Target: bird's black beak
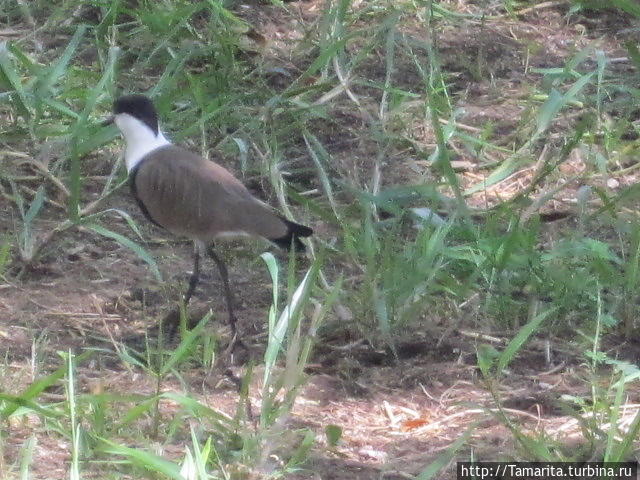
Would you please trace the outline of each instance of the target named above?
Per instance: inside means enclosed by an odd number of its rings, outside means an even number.
[[[108,126],[114,123],[115,117],[116,116],[112,115],[108,117],[101,122],[100,125],[104,127]]]

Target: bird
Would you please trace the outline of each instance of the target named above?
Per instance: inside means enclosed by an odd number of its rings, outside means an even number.
[[[199,282],[201,252],[206,252],[216,265],[223,283],[229,324],[234,342],[237,336],[237,325],[227,267],[215,250],[215,240],[220,237],[238,234],[263,237],[282,249],[293,249],[299,253],[306,249],[300,238],[311,237],[313,231],[310,227],[288,220],[273,208],[257,198],[228,170],[216,163],[170,142],[160,129],[158,114],[151,100],[146,95],[135,94],[118,97],[113,104],[112,115],[103,121],[103,125],[116,124],[126,144],[124,155],[131,193],[143,214],[150,222],[174,235],[191,239],[194,243],[193,268],[187,290],[183,297],[185,307],[189,302]]]

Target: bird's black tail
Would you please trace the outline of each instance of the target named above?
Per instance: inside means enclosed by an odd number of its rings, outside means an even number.
[[[287,233],[282,237],[269,240],[282,249],[290,249],[293,241],[293,249],[298,252],[305,252],[305,245],[300,241],[299,237],[308,237],[313,234],[313,230],[310,228],[303,225],[292,222],[282,217],[281,220],[287,225]]]

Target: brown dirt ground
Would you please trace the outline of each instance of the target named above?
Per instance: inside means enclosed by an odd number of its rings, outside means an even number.
[[[460,459],[472,451],[477,459],[509,458],[516,453],[511,434],[487,410],[495,406],[474,365],[476,340],[462,328],[442,337],[451,318],[435,318],[433,330],[411,334],[412,340],[400,341],[401,362],[392,362],[387,352],[376,352],[330,333],[340,322],[334,318],[323,332],[305,387],[289,421],[291,428],[306,427],[316,431],[320,440],[305,470],[290,478],[333,480],[410,479],[451,445],[473,422],[480,421]],[[149,228],[149,251],[157,257],[167,285],[159,287],[138,257],[116,243],[79,230],[59,238],[44,253],[42,261],[28,269],[19,281],[0,283],[0,351],[5,358],[3,391],[18,393],[38,374],[46,373],[61,360],[55,352],[105,344],[100,338],[122,339],[140,333],[171,308],[190,269],[190,245],[159,237],[159,231]],[[620,26],[614,18],[566,17],[565,2],[549,2],[551,7],[532,9],[524,15],[525,22],[510,20],[488,21],[484,27],[475,23],[442,32],[441,49],[445,70],[453,73],[454,92],[465,113],[458,120],[473,132],[490,120],[508,140],[527,109],[522,86],[534,83],[538,77],[527,68],[560,65],[570,54],[592,43],[612,57],[622,56]],[[557,407],[562,394],[590,397],[586,383],[576,380],[587,371],[570,351],[580,351],[566,339],[550,339],[554,356],[551,366],[545,364],[542,346],[531,345],[498,386],[509,417],[531,433],[543,430],[572,449],[582,443],[579,423]],[[271,296],[267,271],[256,257],[262,246],[233,246],[224,248],[240,303],[238,314],[242,330],[249,333],[258,352],[264,343],[264,320]],[[155,388],[148,378],[115,362],[94,362],[78,367],[78,386],[81,391],[151,394]],[[269,6],[254,10],[250,20],[271,43],[275,59],[299,33],[299,22],[310,21],[319,13],[321,1],[307,1],[291,7],[297,15],[285,16]],[[345,111],[345,138],[334,140],[333,156],[342,171],[360,170],[363,178],[369,178],[371,144],[355,140],[353,107],[337,101],[336,112]],[[203,403],[232,415],[238,398],[233,386],[221,380],[219,373],[194,369],[183,372],[191,393]],[[67,477],[69,443],[60,437],[39,435],[33,466],[33,478],[63,478]],[[398,152],[384,164],[384,183],[417,183],[433,175],[426,163],[405,152]],[[481,208],[522,190],[532,177],[535,166],[517,173],[471,201]],[[38,428],[37,419],[31,417],[12,426],[2,450],[4,461],[11,464],[26,439]],[[207,274],[196,298],[194,309],[212,306],[217,318],[224,319],[218,276]],[[427,124],[411,124],[403,132],[420,150],[432,149],[433,137]],[[342,427],[344,436],[336,449],[324,448],[323,428],[330,423]],[[465,188],[485,178],[483,170],[473,167],[460,174]],[[111,203],[141,218],[124,189]],[[0,212],[0,230],[12,232],[14,213],[5,203]],[[170,459],[184,455],[179,439],[174,443],[157,447]],[[577,153],[565,167],[567,178],[585,168]],[[556,200],[561,206],[575,198],[575,184],[569,185]],[[398,66],[397,76],[408,79],[405,88],[413,90],[415,73]],[[625,344],[625,357],[638,360],[638,345]],[[481,55],[489,72],[477,72],[472,60]],[[464,13],[475,6],[453,1],[449,7]],[[169,379],[162,388],[167,391],[182,389],[178,381]],[[161,408],[166,419],[175,411],[175,406],[166,401]],[[260,404],[259,388],[250,389],[254,409]],[[44,233],[53,226],[54,216],[37,227]],[[631,390],[628,404],[638,404],[640,392]],[[627,175],[617,185],[635,183],[636,177]],[[62,399],[62,392],[47,392],[45,398]],[[440,479],[454,478],[454,468],[449,467]],[[223,322],[215,322],[212,327],[227,332]],[[473,161],[460,149],[458,160]],[[140,288],[146,292],[144,309],[140,297]],[[408,26],[407,35],[422,35]],[[114,220],[113,229],[126,230]],[[631,418],[635,411],[632,407],[624,414]]]

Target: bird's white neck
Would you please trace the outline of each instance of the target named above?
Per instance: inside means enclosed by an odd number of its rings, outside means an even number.
[[[157,148],[171,144],[159,129],[157,135],[148,125],[131,115],[124,113],[115,115],[115,122],[122,134],[126,142],[125,157],[125,161],[128,172],[132,171],[145,156]]]

